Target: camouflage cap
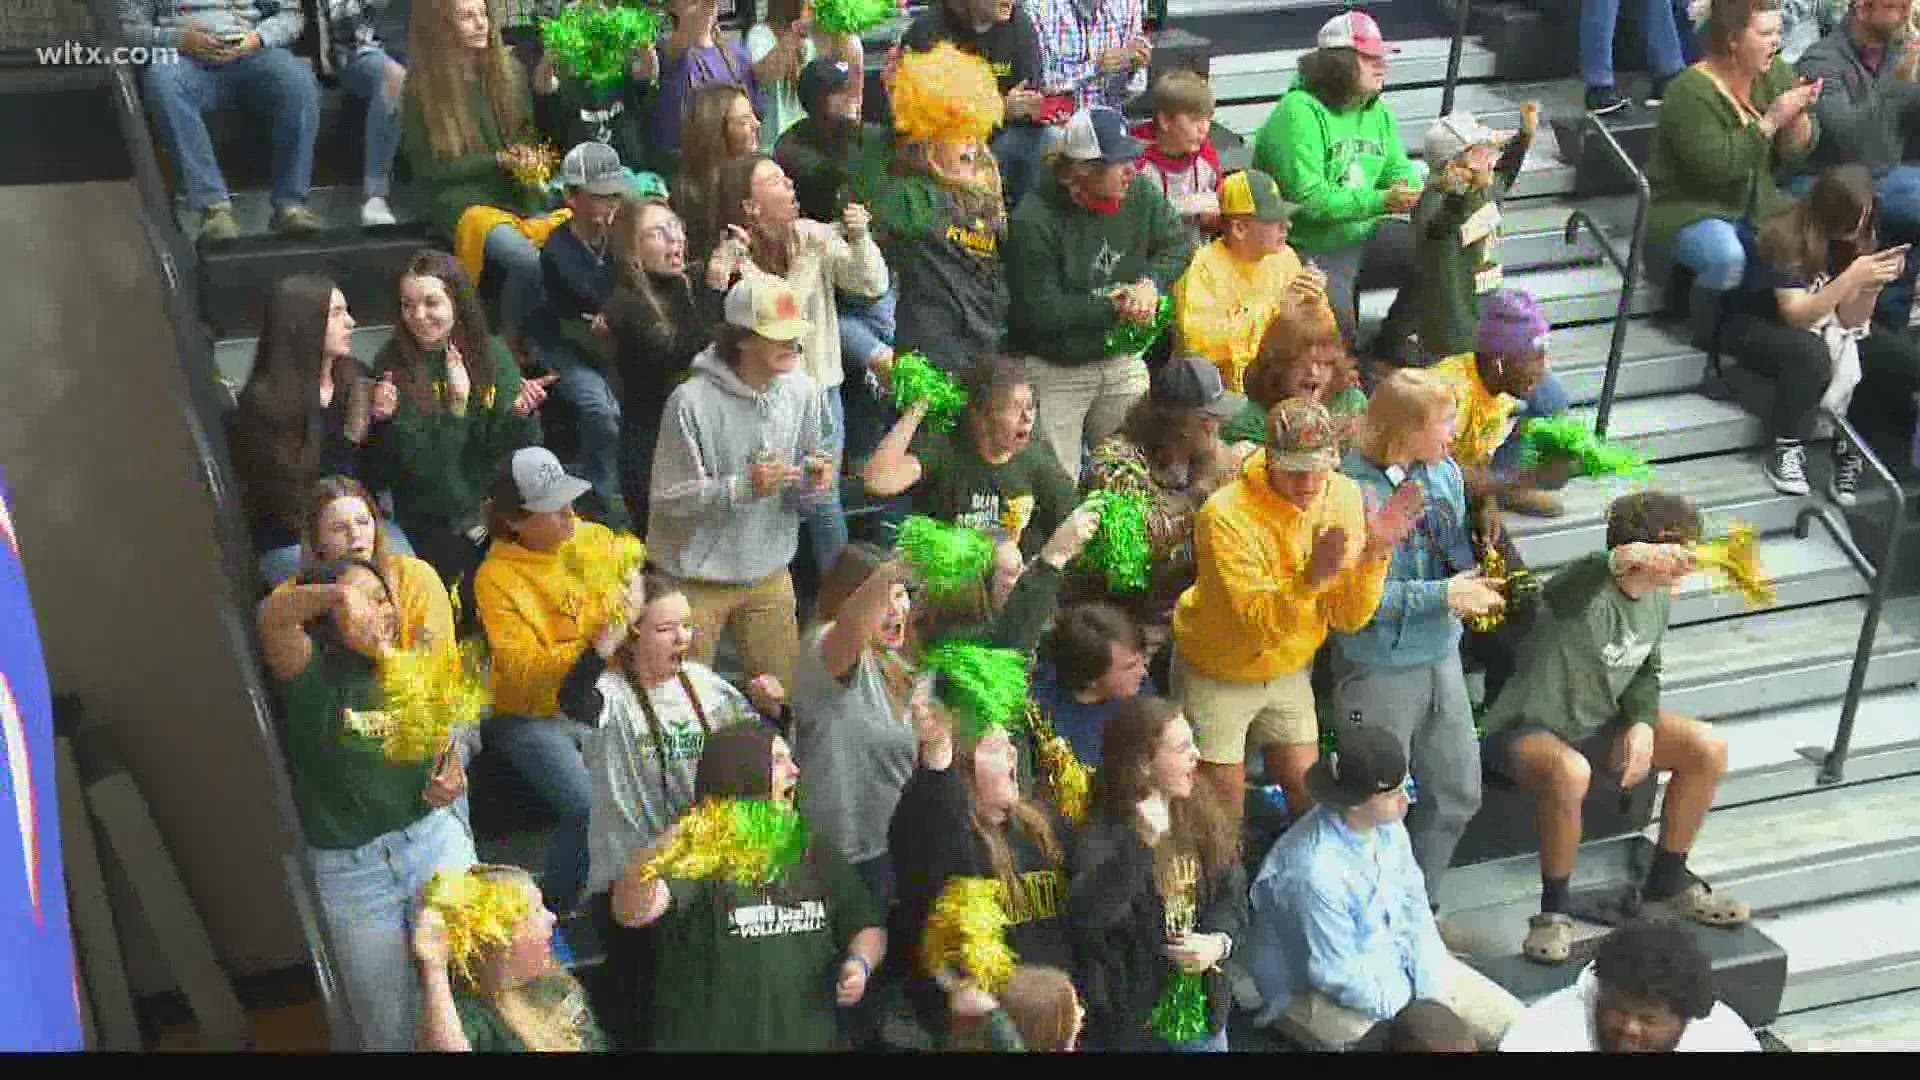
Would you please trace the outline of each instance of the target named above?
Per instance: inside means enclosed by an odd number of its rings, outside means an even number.
[[[1340,431],[1326,408],[1314,400],[1295,397],[1282,400],[1269,411],[1266,428],[1267,464],[1271,467],[1289,471],[1308,472],[1330,471],[1338,466],[1340,458]]]

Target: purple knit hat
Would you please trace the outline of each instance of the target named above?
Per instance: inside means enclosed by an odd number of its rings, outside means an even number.
[[[1502,289],[1489,294],[1482,301],[1482,312],[1476,328],[1476,351],[1484,354],[1517,355],[1546,350],[1550,326],[1535,299],[1527,291],[1516,289]]]

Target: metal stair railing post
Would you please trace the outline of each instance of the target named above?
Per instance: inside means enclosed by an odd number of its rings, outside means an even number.
[[[1598,117],[1589,114],[1586,118],[1590,127],[1599,134],[1615,161],[1633,181],[1636,191],[1635,216],[1627,254],[1623,259],[1595,220],[1584,210],[1574,210],[1566,222],[1564,239],[1569,246],[1577,242],[1579,230],[1584,225],[1597,241],[1602,252],[1621,276],[1622,285],[1612,330],[1601,392],[1596,408],[1595,433],[1602,436],[1606,434],[1617,389],[1626,332],[1631,315],[1631,305],[1642,267],[1651,195],[1648,180],[1612,133]]]
[[[1857,545],[1845,523],[1836,518],[1831,508],[1820,502],[1803,507],[1796,518],[1795,536],[1806,539],[1812,522],[1818,520],[1871,586],[1840,717],[1829,749],[1809,748],[1800,752],[1821,764],[1816,783],[1827,786],[1841,782],[1880,620],[1891,585],[1907,515],[1907,497],[1894,474],[1860,436],[1848,420],[1833,409],[1822,406],[1822,412],[1860,454],[1891,495],[1892,509],[1887,538],[1878,566],[1872,564]]]
[[[307,847],[291,793],[290,778],[276,719],[263,684],[257,643],[251,633],[252,611],[242,598],[260,590],[256,567],[234,495],[223,479],[224,439],[210,439],[200,393],[215,368],[212,341],[201,329],[192,248],[177,246],[178,231],[133,68],[123,61],[103,63],[120,133],[126,145],[141,206],[140,224],[164,288],[165,308],[190,395],[178,408],[195,444],[216,521],[216,537],[230,585],[227,595],[215,599],[225,606],[221,621],[238,652],[257,730],[273,776],[278,816],[293,841],[286,870],[305,862]],[[338,989],[338,978],[324,941],[316,941],[313,914],[318,908],[317,887],[307,874],[289,873],[287,886],[307,937],[306,945],[336,1046],[359,1046],[358,1029]],[[89,0],[97,43],[110,50],[127,42],[115,0]]]
[[[1452,113],[1464,46],[1464,42],[1470,18],[1471,0],[1454,0],[1456,8],[1454,28],[1450,44],[1440,112],[1441,117]],[[1436,163],[1429,163],[1430,168]]]

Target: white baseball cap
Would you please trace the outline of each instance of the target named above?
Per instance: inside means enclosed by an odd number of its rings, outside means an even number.
[[[1498,133],[1481,122],[1473,113],[1463,110],[1457,110],[1447,115],[1436,119],[1424,135],[1425,158],[1431,167],[1437,167],[1456,157],[1473,145],[1490,145],[1498,139]]]
[[[511,470],[524,510],[535,513],[549,513],[567,506],[591,489],[591,483],[567,473],[555,455],[545,447],[526,447],[515,452],[511,459]]]
[[[1317,47],[1322,49],[1339,48],[1352,48],[1361,55],[1376,59],[1401,51],[1396,47],[1389,47],[1384,40],[1377,22],[1367,13],[1356,11],[1349,11],[1336,16],[1323,25],[1317,34]]]

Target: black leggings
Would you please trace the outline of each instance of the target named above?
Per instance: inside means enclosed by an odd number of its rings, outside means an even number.
[[[1768,434],[1775,439],[1803,439],[1809,437],[1818,404],[1832,377],[1832,360],[1825,341],[1812,332],[1791,327],[1780,321],[1743,313],[1729,313],[1722,326],[1722,347],[1746,370],[1776,379],[1777,387],[1768,419]],[[1920,350],[1902,333],[1875,325],[1859,343],[1862,380],[1854,395],[1857,415],[1868,402],[1906,410],[1920,384]]]

